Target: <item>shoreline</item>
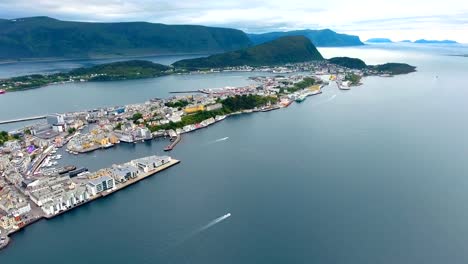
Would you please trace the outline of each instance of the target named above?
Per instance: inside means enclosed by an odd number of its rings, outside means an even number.
[[[131,179],[123,183],[116,183],[115,188],[98,194],[93,197],[90,197],[88,200],[78,204],[65,210],[59,212],[50,216],[44,215],[33,220],[29,222],[20,228],[5,234],[6,241],[0,246],[0,255],[2,250],[6,248],[11,244],[13,235],[18,232],[23,231],[29,226],[39,221],[44,219],[49,220],[75,209],[88,204],[99,199],[104,198],[128,187],[139,182],[157,174],[163,171],[180,163],[181,161],[176,159],[172,159],[167,163],[162,165],[137,177],[138,178]]]
[[[108,56],[102,55],[104,56],[98,56],[70,58],[58,58],[53,57],[47,58],[28,58],[12,59],[0,60],[0,65],[23,63],[47,62],[59,62],[76,61],[97,60],[116,59],[139,58],[155,57],[174,56],[181,56],[204,55],[211,55],[217,53],[203,53],[198,52],[194,53],[153,53],[141,55],[130,55],[126,56],[112,55]]]

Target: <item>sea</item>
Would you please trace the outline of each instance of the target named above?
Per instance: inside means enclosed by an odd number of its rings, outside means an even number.
[[[423,45],[394,43],[341,48],[319,48],[325,58],[337,56],[359,57],[369,64],[404,62],[417,67],[417,72],[393,77],[365,77],[362,85],[345,92],[332,85],[323,88],[323,93],[281,110],[231,117],[208,128],[184,135],[181,141],[169,155],[180,160],[180,164],[105,198],[86,205],[50,220],[42,220],[13,235],[11,244],[0,252],[0,264],[42,263],[299,263],[382,263],[466,263],[468,239],[468,57],[457,56],[468,53],[467,45]],[[43,114],[141,102],[157,97],[170,97],[170,91],[191,90],[250,84],[248,77],[261,73],[231,73],[174,75],[151,79],[98,83],[78,83],[54,85],[38,89],[0,95],[0,120]],[[72,164],[94,170],[148,155],[162,155],[168,140],[160,139],[138,144],[121,144],[111,149],[73,156],[63,152],[62,165]],[[65,62],[25,62],[0,65],[0,76],[4,77],[27,73],[45,73],[83,65],[93,65],[96,61],[69,61]],[[179,58],[152,57],[151,60],[168,64]],[[0,125],[0,130],[15,130],[22,124]]]

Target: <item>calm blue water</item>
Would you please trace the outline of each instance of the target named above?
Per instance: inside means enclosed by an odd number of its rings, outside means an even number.
[[[141,59],[148,60],[165,65],[169,65],[179,60],[189,58],[195,58],[205,56],[203,53],[199,55],[188,55],[182,56],[176,55],[156,56],[146,57],[124,58],[100,59],[84,59],[45,61],[30,61],[11,63],[0,63],[0,78],[5,78],[24,75],[35,74],[47,74],[66,71],[76,68],[83,67],[89,67],[98,64],[107,63],[132,59]]]
[[[49,221],[42,221],[13,236],[12,246],[0,253],[0,263],[289,263],[465,263],[467,258],[466,247],[468,240],[468,140],[467,107],[467,58],[446,56],[439,48],[418,50],[381,45],[361,48],[320,49],[325,56],[345,55],[360,56],[370,63],[389,61],[404,61],[418,66],[418,73],[390,78],[369,77],[365,81],[365,85],[343,92],[332,86],[325,88],[324,93],[283,110],[235,117],[209,128],[186,135],[170,155],[183,161],[179,165],[111,196]],[[100,151],[77,157],[66,157],[62,162],[95,169],[143,156],[163,153],[164,140],[134,145],[120,145],[108,151]],[[97,95],[116,89],[120,91],[100,98],[103,105],[120,99],[123,88],[146,87],[140,80],[112,85],[100,84],[88,90]],[[204,86],[218,86],[224,75],[174,77],[166,89],[179,89],[182,82],[197,84],[202,77]],[[139,101],[141,94],[126,95],[128,102]],[[58,87],[34,90],[38,96]],[[153,82],[147,82],[148,92],[156,88]],[[79,89],[71,85],[61,89]],[[231,216],[219,221],[228,212]],[[147,97],[158,96],[155,92]]]

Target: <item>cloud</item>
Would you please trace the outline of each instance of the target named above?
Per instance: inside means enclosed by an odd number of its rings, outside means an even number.
[[[287,30],[310,28],[329,28],[346,33],[359,34],[362,38],[382,36],[399,39],[411,37],[409,39],[424,38],[454,39],[468,43],[468,35],[462,32],[468,32],[468,1],[456,0],[437,1],[433,0],[395,0],[391,1],[377,0],[332,0],[317,2],[307,0],[239,0],[235,1],[191,0],[177,1],[159,0],[0,0],[0,17],[9,18],[44,15],[66,20],[93,21],[145,21],[172,24],[198,24],[237,28],[250,32],[282,31]]]

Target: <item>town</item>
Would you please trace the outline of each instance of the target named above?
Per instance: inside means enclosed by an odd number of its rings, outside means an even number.
[[[57,152],[57,148],[64,148],[70,155],[78,155],[100,149],[108,149],[118,144],[134,144],[157,138],[169,138],[169,145],[163,150],[168,151],[173,149],[183,134],[223,121],[229,116],[257,112],[266,112],[287,107],[293,102],[302,102],[309,96],[320,94],[323,87],[331,82],[336,82],[339,89],[346,90],[360,84],[361,77],[370,73],[322,62],[312,63],[290,64],[280,67],[265,67],[255,68],[246,66],[222,69],[222,71],[257,71],[275,73],[264,76],[251,77],[254,83],[244,87],[228,87],[212,89],[204,89],[184,95],[179,95],[164,99],[156,98],[140,104],[100,108],[85,111],[45,115],[46,121],[11,132],[2,132],[0,154],[0,249],[8,244],[10,235],[30,224],[44,218],[50,218],[119,190],[180,162],[168,156],[149,156],[92,172],[85,168],[77,168],[72,165],[56,168],[57,160],[63,158]],[[215,72],[221,69],[212,69],[208,72]]]

